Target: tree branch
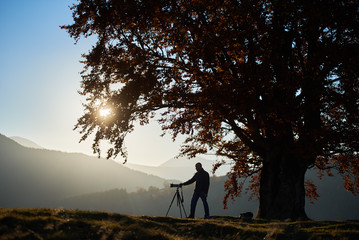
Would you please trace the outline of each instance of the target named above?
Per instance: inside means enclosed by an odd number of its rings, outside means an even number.
[[[263,149],[253,142],[249,135],[241,128],[236,124],[234,120],[228,120],[227,124],[229,124],[234,132],[244,143],[246,145],[254,151],[258,153],[258,154],[262,154],[263,153]]]

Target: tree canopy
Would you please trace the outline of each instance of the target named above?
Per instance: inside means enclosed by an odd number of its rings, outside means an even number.
[[[145,125],[156,111],[161,113],[160,123],[164,132],[172,134],[174,139],[180,134],[188,136],[181,149],[182,154],[193,156],[213,151],[225,160],[233,160],[233,167],[226,185],[227,193],[225,199],[240,195],[242,186],[237,179],[244,177],[252,177],[252,187],[259,186],[260,208],[258,216],[266,218],[294,218],[305,217],[304,206],[305,184],[308,188],[307,195],[316,196],[315,187],[310,182],[304,183],[304,176],[307,169],[315,167],[320,170],[337,169],[344,176],[346,189],[354,193],[359,193],[359,120],[358,116],[359,102],[359,2],[354,0],[279,1],[273,0],[211,0],[207,1],[167,0],[119,0],[82,0],[72,7],[74,24],[63,26],[76,41],[95,34],[97,41],[89,53],[84,54],[84,67],[81,94],[87,97],[84,113],[75,127],[80,129],[84,139],[95,133],[93,149],[100,154],[99,142],[107,139],[112,145],[106,157],[121,155],[127,157],[123,143],[126,135],[132,131],[136,120]],[[105,107],[111,109],[110,116],[102,119],[98,112]],[[289,200],[283,200],[286,195]]]

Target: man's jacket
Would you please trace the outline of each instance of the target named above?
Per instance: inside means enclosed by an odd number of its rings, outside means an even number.
[[[191,179],[183,183],[183,185],[188,185],[194,183],[192,182],[196,182],[195,190],[194,191],[199,193],[201,192],[205,192],[203,193],[208,194],[209,187],[210,183],[209,173],[202,169],[203,170],[198,171]]]

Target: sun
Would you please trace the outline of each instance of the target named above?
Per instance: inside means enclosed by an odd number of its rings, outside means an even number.
[[[101,117],[105,118],[109,116],[111,112],[111,109],[109,108],[103,108],[99,110],[99,113]]]

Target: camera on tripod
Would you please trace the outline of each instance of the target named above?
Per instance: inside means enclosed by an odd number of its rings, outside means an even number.
[[[169,185],[171,186],[169,187],[173,188],[177,188],[169,207],[167,212],[166,215],[167,216],[174,201],[176,198],[177,204],[177,205],[179,208],[181,219],[182,217],[182,211],[183,209],[184,216],[187,217],[183,203],[184,202],[183,193],[182,184],[173,184],[173,183]]]
[[[170,184],[170,187],[173,188],[175,187],[180,188],[182,187],[182,184],[172,184],[174,183]]]

